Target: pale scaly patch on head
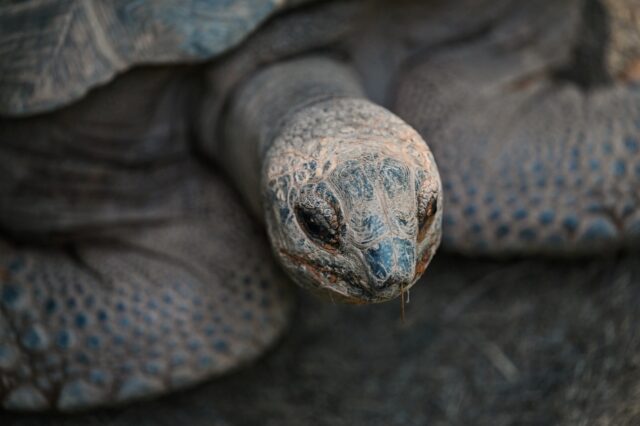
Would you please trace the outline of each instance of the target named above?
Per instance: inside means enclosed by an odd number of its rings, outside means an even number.
[[[265,155],[262,190],[268,232],[277,257],[298,284],[337,300],[353,303],[382,302],[396,297],[410,288],[425,270],[440,242],[441,230],[442,193],[440,178],[431,152],[417,132],[390,112],[365,100],[344,98],[319,102],[294,113]]]

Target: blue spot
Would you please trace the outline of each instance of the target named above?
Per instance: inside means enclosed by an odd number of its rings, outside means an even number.
[[[191,339],[188,343],[188,346],[190,350],[194,351],[198,351],[201,347],[201,343],[199,340],[195,339]]]
[[[527,210],[521,208],[516,210],[515,210],[512,216],[514,220],[521,220],[525,219],[528,215],[528,214]]]
[[[82,313],[80,313],[75,316],[74,321],[75,325],[79,328],[84,328],[87,324],[87,316]]]
[[[546,179],[547,178],[541,177],[536,180],[536,185],[538,188],[542,188],[546,187],[547,182]]]
[[[99,321],[104,322],[108,319],[108,315],[106,311],[102,310],[99,310],[96,315]]]
[[[578,227],[579,223],[577,216],[576,216],[572,214],[565,216],[565,217],[562,222],[563,227],[568,231],[571,232],[575,231]]]
[[[72,346],[74,341],[74,336],[72,332],[67,330],[62,330],[57,334],[56,338],[56,342],[57,346],[63,349],[66,349]]]
[[[597,240],[607,240],[615,238],[617,234],[617,231],[615,227],[610,221],[603,218],[596,218],[586,228],[584,233],[581,237],[582,240],[590,241]]]
[[[126,305],[122,302],[118,302],[116,305],[116,310],[119,312],[124,312],[126,309]]]
[[[637,139],[631,136],[627,136],[624,140],[624,144],[627,150],[631,152],[637,152],[639,148],[639,144]]]
[[[11,284],[5,284],[2,289],[1,298],[4,304],[10,307],[12,307],[16,304],[20,297],[21,293],[21,289],[17,285]]]
[[[148,309],[152,310],[156,310],[158,307],[157,302],[154,300],[149,300],[147,304]]]
[[[510,229],[508,225],[502,224],[503,225],[499,225],[496,230],[496,234],[495,234],[497,238],[502,238],[508,235],[510,231]]]
[[[73,298],[68,298],[66,302],[67,308],[72,309],[76,307],[77,303],[75,299]]]
[[[48,340],[46,334],[42,328],[38,326],[34,326],[29,328],[28,328],[22,337],[21,341],[25,348],[32,350],[40,350],[45,349],[48,344]]]
[[[204,329],[205,335],[209,337],[214,335],[216,331],[216,327],[212,324],[207,324],[207,325]]]
[[[130,321],[128,317],[122,317],[119,321],[119,325],[124,328],[126,328],[130,326]]]
[[[377,247],[368,248],[365,252],[365,257],[373,275],[379,279],[385,279],[393,267],[393,248],[390,241],[386,240],[377,244]]]
[[[477,210],[475,205],[471,204],[471,205],[466,206],[463,211],[464,215],[468,217],[475,215],[475,214]]]
[[[619,177],[624,175],[626,171],[626,166],[623,160],[619,159],[614,162],[613,167],[613,172],[615,176]]]
[[[501,217],[501,210],[499,209],[494,209],[489,215],[489,221],[490,219],[493,223]]]
[[[521,230],[520,231],[518,235],[521,240],[529,242],[535,240],[535,239],[537,235],[535,231],[536,230],[534,230],[530,228],[525,228]]]
[[[45,310],[47,314],[52,314],[56,311],[57,307],[57,304],[55,300],[50,298],[45,302]]]
[[[539,218],[539,222],[543,225],[547,225],[551,224],[554,220],[555,219],[555,215],[554,211],[550,210],[543,210],[539,215],[538,220]]]
[[[221,352],[228,352],[229,348],[228,343],[224,340],[218,340],[214,342],[213,347],[216,351]]]
[[[536,161],[533,163],[532,170],[535,173],[539,173],[543,172],[544,168],[543,163],[539,161]]]
[[[166,304],[171,304],[173,300],[171,295],[169,294],[165,294],[163,297],[163,302]]]
[[[281,222],[284,222],[289,215],[290,215],[290,209],[286,206],[282,206],[281,208],[280,206],[279,213]]]
[[[606,154],[610,154],[613,152],[613,148],[612,144],[607,142],[602,145],[603,151]]]
[[[86,342],[88,347],[92,349],[97,349],[100,347],[101,343],[100,339],[97,335],[92,335],[88,337]]]
[[[477,189],[474,187],[469,187],[466,192],[467,192],[467,195],[471,197],[475,196],[477,193]]]
[[[600,166],[600,161],[597,159],[590,159],[589,164],[590,168],[592,171],[596,171],[599,170]]]
[[[101,370],[96,369],[92,369],[89,373],[89,380],[94,383],[97,384],[105,384],[107,381],[107,375]]]
[[[89,365],[90,363],[90,358],[83,352],[77,352],[75,356],[75,360],[79,363],[83,365]]]

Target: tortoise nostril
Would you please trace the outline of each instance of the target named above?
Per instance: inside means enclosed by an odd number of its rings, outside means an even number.
[[[365,251],[365,258],[369,271],[371,282],[371,288],[377,291],[383,290],[395,286],[406,286],[410,285],[415,272],[415,246],[413,242],[409,240],[396,237],[392,237],[379,242]]]

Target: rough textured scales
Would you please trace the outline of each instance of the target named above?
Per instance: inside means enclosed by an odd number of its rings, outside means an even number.
[[[3,57],[0,63],[0,225],[6,238],[0,249],[0,400],[6,409],[69,411],[160,394],[223,373],[256,357],[274,342],[284,328],[291,306],[286,284],[254,219],[265,223],[273,254],[295,282],[315,292],[352,303],[383,302],[407,293],[431,261],[442,234],[445,248],[473,254],[577,254],[637,245],[640,233],[640,87],[636,77],[637,29],[622,10],[638,11],[630,2],[585,0],[499,1],[314,2],[265,21],[272,13],[298,2],[192,1],[87,2],[55,0],[5,3],[0,8]]]

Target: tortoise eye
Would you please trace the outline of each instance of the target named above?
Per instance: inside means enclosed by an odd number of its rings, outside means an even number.
[[[305,202],[299,203],[295,208],[296,218],[301,227],[307,235],[321,245],[327,245],[333,247],[337,247],[339,243],[339,237],[340,225],[338,215],[333,207],[325,201],[321,199],[316,199],[313,203]]]
[[[418,196],[418,239],[423,239],[426,232],[430,227],[436,215],[438,208],[437,194],[430,194],[427,196]]]

